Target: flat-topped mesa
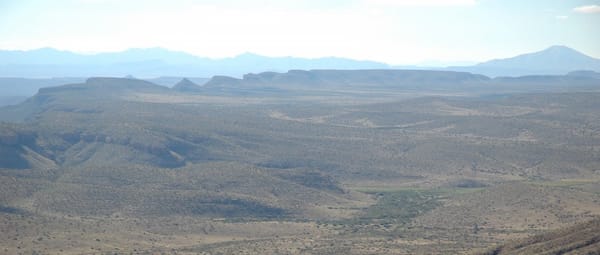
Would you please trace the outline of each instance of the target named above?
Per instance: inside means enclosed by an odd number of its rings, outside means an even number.
[[[306,85],[319,84],[319,79],[318,74],[313,71],[299,70],[291,70],[285,73],[269,72],[264,72],[256,74],[252,73],[247,74],[243,76],[242,82],[246,85],[260,85],[264,86],[279,85]]]
[[[198,92],[202,90],[201,86],[198,85],[186,78],[183,79],[172,87],[172,90],[180,92]]]
[[[38,94],[42,94],[75,91],[103,91],[112,93],[124,90],[147,91],[168,91],[168,88],[146,81],[137,79],[105,77],[93,77],[87,79],[84,83],[70,84],[55,87],[43,88],[39,90]]]
[[[163,87],[150,82],[133,78],[125,78],[103,77],[92,77],[87,79],[83,85],[89,87],[117,88],[116,89],[120,88],[135,89],[159,89]]]
[[[408,85],[446,85],[488,81],[491,79],[486,76],[464,72],[440,71],[414,70],[371,69],[373,70],[292,70],[285,73],[269,72],[245,74],[242,79],[223,76],[214,76],[207,84],[207,86],[235,86],[237,85],[248,86],[284,87],[292,85],[306,87],[340,86],[389,87]]]
[[[55,87],[40,88],[37,94],[23,102],[24,105],[28,105],[33,109],[39,109],[44,108],[54,101],[61,102],[76,102],[83,103],[92,100],[120,100],[126,96],[137,93],[165,94],[170,92],[169,88],[158,85],[142,80],[122,78],[100,77],[88,78],[84,83],[69,84]]]

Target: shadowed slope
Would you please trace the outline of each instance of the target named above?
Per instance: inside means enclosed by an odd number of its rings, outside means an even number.
[[[596,219],[591,221],[582,223],[571,227],[536,236],[522,240],[510,242],[481,254],[486,255],[531,254],[557,255],[560,254],[600,254],[600,219]]]

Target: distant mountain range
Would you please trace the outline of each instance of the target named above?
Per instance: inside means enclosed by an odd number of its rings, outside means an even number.
[[[177,79],[165,80],[164,85],[172,85],[182,77],[211,77],[217,75],[240,77],[249,73],[274,72],[285,72],[289,70],[316,70],[320,69],[339,70],[397,69],[439,70],[467,72],[489,76],[563,75],[573,71],[600,71],[600,59],[596,59],[564,46],[553,46],[542,51],[525,54],[510,58],[493,60],[469,66],[434,67],[412,66],[391,66],[385,63],[332,57],[311,59],[290,57],[269,57],[248,53],[242,54],[232,58],[214,59],[194,56],[183,52],[172,51],[160,48],[132,49],[121,52],[87,55],[47,48],[28,51],[0,51],[0,77],[44,78],[59,77],[79,77],[84,78],[98,76],[123,77],[130,75],[143,78],[166,77],[177,77]]]
[[[269,71],[282,72],[295,69],[300,70],[333,69],[341,70],[362,69],[426,69],[460,71],[486,75],[491,77],[502,76],[547,75],[564,75],[571,71],[586,70],[600,71],[600,60],[585,55],[566,46],[553,46],[545,50],[505,59],[497,59],[470,66],[436,67],[410,66],[391,66],[382,62],[356,60],[332,57],[311,59],[290,57],[269,57],[248,53],[242,54],[232,58],[214,59],[194,56],[186,53],[159,48],[139,49],[132,49],[121,52],[87,55],[47,48],[28,51],[0,51],[0,77],[46,78],[55,77],[81,77],[104,76],[121,77],[129,75],[144,78],[165,76],[182,77],[211,77],[215,75],[222,75],[238,77],[248,73],[256,73]]]
[[[157,48],[141,49],[132,49],[115,53],[102,53],[94,55],[84,55],[47,48],[28,51],[0,51],[0,77],[23,77],[30,78],[106,76],[121,77],[129,75],[144,78],[165,76],[192,77],[211,77],[215,75],[225,75],[238,77],[251,72],[278,71],[286,71],[292,69],[373,69],[390,68],[387,64],[371,61],[361,61],[349,59],[332,57],[312,59],[288,57],[267,57],[249,53],[242,54],[232,58],[214,59],[194,56],[186,53]]]

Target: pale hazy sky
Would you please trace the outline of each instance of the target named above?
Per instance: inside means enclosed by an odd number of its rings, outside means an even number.
[[[0,0],[0,49],[32,49],[44,47],[87,53],[118,51],[130,48],[161,47],[213,58],[229,57],[248,52],[269,56],[322,57],[333,56],[381,61],[393,64],[412,64],[430,60],[451,61],[480,61],[540,50],[553,45],[566,45],[600,59],[600,0],[307,0],[303,1],[281,0],[244,1],[240,0],[128,0]]]

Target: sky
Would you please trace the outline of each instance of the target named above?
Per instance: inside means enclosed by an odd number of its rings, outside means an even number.
[[[600,0],[303,0],[171,0],[167,1],[147,0],[0,0],[0,49],[25,50],[48,47],[82,53],[114,52],[134,48],[160,47],[205,57],[218,58],[231,57],[248,52],[268,56],[289,56],[313,58],[333,56],[398,64],[477,62],[541,50],[554,45],[564,45],[600,59]]]

